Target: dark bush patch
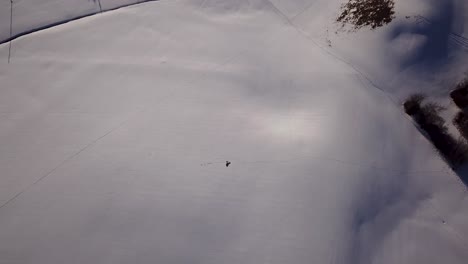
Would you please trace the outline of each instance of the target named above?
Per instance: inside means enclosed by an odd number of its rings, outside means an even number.
[[[468,79],[467,79],[458,84],[454,90],[450,93],[450,96],[455,104],[460,108],[466,108],[468,105]]]
[[[337,19],[337,22],[341,22],[344,27],[347,24],[352,24],[356,30],[364,27],[369,26],[373,29],[380,27],[391,22],[395,17],[394,4],[394,0],[348,0],[350,1],[342,6],[342,12]]]
[[[425,97],[423,94],[417,93],[419,94],[414,94],[409,97],[404,103],[403,105],[406,113],[411,116],[414,115],[420,111],[422,101],[426,98]]]
[[[468,138],[468,115],[463,112],[458,112],[456,116],[454,117],[453,122],[454,126],[458,129],[460,133],[463,137]]]
[[[446,127],[444,119],[440,116],[440,112],[446,110],[445,108],[436,103],[430,102],[423,106],[422,106],[418,116],[417,115],[418,122],[421,126],[421,124],[426,125],[433,125],[439,127],[439,129],[444,131],[444,132],[448,131],[447,127]]]
[[[448,129],[443,118],[439,115],[441,111],[445,110],[445,108],[435,103],[428,103],[424,105],[421,104],[424,99],[424,97],[420,95],[413,95],[404,103],[405,111],[411,115],[422,130],[424,130],[435,147],[441,154],[453,167],[457,167],[467,162],[468,160],[468,145],[464,139],[456,139],[448,133]]]

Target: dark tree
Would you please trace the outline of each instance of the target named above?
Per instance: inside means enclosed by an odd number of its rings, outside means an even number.
[[[455,168],[465,164],[468,160],[468,146],[464,138],[456,139],[450,134],[443,118],[441,117],[440,112],[445,111],[444,107],[436,103],[430,102],[423,105],[424,96],[417,94],[409,97],[403,105],[405,109],[405,112],[412,116],[421,129],[425,131],[428,137],[440,154]],[[459,122],[461,125],[464,120],[463,117],[457,117],[454,123]]]
[[[421,104],[425,98],[426,97],[422,94],[419,93],[411,95],[406,101],[405,101],[403,105],[406,113],[411,116],[412,116],[418,113],[421,109]]]
[[[453,122],[454,126],[458,129],[460,133],[463,137],[468,138],[468,117],[464,112],[460,112],[454,117]]]
[[[337,21],[343,24],[344,27],[347,24],[352,24],[356,30],[365,27],[369,26],[373,29],[380,27],[391,22],[395,17],[394,5],[395,5],[393,0],[349,0],[349,2],[343,5],[342,8],[343,11],[337,19]]]
[[[456,86],[456,87],[450,94],[450,96],[454,102],[458,107],[463,109],[464,108],[468,106],[468,80],[464,80]]]

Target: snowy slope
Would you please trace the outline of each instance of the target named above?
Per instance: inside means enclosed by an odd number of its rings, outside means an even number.
[[[70,0],[65,1],[57,0],[14,0],[10,6],[10,0],[2,0],[0,3],[0,42],[8,39],[17,36],[59,24],[86,16],[113,9],[139,3],[153,0]],[[10,34],[10,23],[12,27],[11,37]]]
[[[367,78],[381,82],[387,78],[382,69],[393,69],[390,64],[381,65],[379,57],[348,51],[335,40],[331,50],[323,40],[323,26],[327,27],[326,16],[339,2],[283,1],[182,0],[151,2],[89,17],[20,38],[12,42],[11,63],[0,63],[0,172],[0,263],[343,263],[465,263],[468,258],[466,188],[434,151],[431,146],[391,98],[398,93],[386,93],[371,84]],[[367,33],[356,33],[367,37],[369,51],[379,52]],[[335,36],[351,43],[358,41],[355,34]],[[9,45],[0,45],[0,57],[8,54]]]
[[[135,4],[141,2],[146,2],[143,0],[100,0],[101,4],[103,10],[107,10],[115,8],[132,4]]]
[[[34,0],[15,0],[13,3],[13,35],[28,31],[35,28],[44,26],[55,23],[60,21],[73,19],[75,17],[81,16],[97,12],[99,11],[99,6],[97,1],[69,0],[65,1],[55,0],[40,1]]]
[[[466,71],[465,63],[468,58],[467,18],[468,8],[468,2],[461,0],[425,0],[395,1],[396,17],[392,23],[385,27],[374,30],[362,30],[355,32],[347,32],[350,28],[342,29],[335,21],[340,9],[340,1],[317,0],[309,7],[304,9],[300,0],[295,11],[290,14],[284,12],[291,22],[309,36],[345,61],[350,63],[371,78],[376,85],[392,94],[400,101],[415,90],[440,96],[447,93]],[[328,47],[327,39],[333,47]],[[271,0],[281,3],[283,0]]]
[[[0,40],[2,40],[7,39],[10,35],[10,11],[11,13],[10,6],[10,2],[8,1],[1,1],[0,4]]]

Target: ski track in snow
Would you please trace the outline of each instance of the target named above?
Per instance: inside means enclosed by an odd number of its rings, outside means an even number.
[[[460,179],[454,177],[454,173],[449,173],[450,169],[445,165],[441,170],[409,169],[396,170],[390,167],[373,165],[374,161],[354,161],[323,155],[306,154],[289,159],[241,159],[229,156],[221,158],[209,159],[201,163],[193,162],[202,167],[218,167],[216,165],[223,167],[227,159],[233,163],[227,170],[236,169],[251,164],[305,163],[309,161],[318,161],[333,165],[341,165],[359,170],[380,172],[390,172],[385,176],[391,178],[403,175],[407,177],[420,174],[427,176],[445,174],[451,181],[464,188],[463,184]],[[393,106],[400,107],[393,95],[376,83],[362,70],[351,62],[331,50],[319,44],[315,39],[299,26],[294,23],[294,19],[300,16],[316,4],[312,2],[302,10],[293,15],[292,20],[279,9],[270,0],[266,0],[280,19],[284,21],[308,41],[318,48],[325,55],[346,66],[356,73],[355,79],[367,90],[376,90],[384,95]],[[126,119],[118,125],[112,128],[60,162],[37,180],[16,194],[0,206],[1,212],[6,212],[5,207],[56,171],[63,167],[82,153],[92,148],[101,140],[111,134],[116,133],[135,116],[141,114],[143,109]],[[444,232],[457,240],[464,249],[468,250],[467,242],[452,223],[447,222],[443,212],[435,202],[442,203],[436,196],[426,200],[432,211],[443,224],[442,228]],[[350,251],[345,253],[340,246],[344,243],[336,241],[336,237],[327,238],[335,240],[331,242],[333,246],[328,259],[331,263],[350,263],[342,259],[347,254],[354,254]],[[221,69],[247,54],[248,50],[242,50],[231,56],[227,56],[225,60],[203,73],[200,78],[207,80],[211,73]],[[451,38],[454,43],[466,48],[467,40],[462,36],[452,33]],[[273,244],[261,250],[267,252],[274,251],[276,247]],[[375,185],[369,181],[364,189],[381,188]],[[414,121],[401,111],[400,115],[414,125]],[[10,61],[12,39],[9,43],[8,61]],[[380,155],[384,156],[386,146],[384,141]],[[203,8],[207,0],[200,2],[199,8]],[[351,263],[359,260],[359,255],[351,259]],[[348,243],[359,242],[352,239],[359,239],[351,237]],[[420,135],[418,137],[428,143],[424,136]],[[355,249],[362,251],[361,245],[357,245]],[[10,39],[12,32],[10,22]],[[275,259],[268,259],[276,263]],[[166,98],[171,99],[172,94]],[[399,256],[399,261],[404,257]],[[100,0],[99,5],[102,13]],[[369,199],[374,198],[369,195]],[[355,230],[351,232],[361,232]],[[172,35],[168,32],[167,36]],[[258,166],[257,169],[263,166]]]
[[[123,127],[127,123],[129,122],[134,115],[139,114],[143,112],[143,110],[139,110],[136,114],[132,114],[129,118],[125,120],[101,136],[95,139],[80,149],[75,153],[68,157],[50,170],[45,174],[37,179],[37,180],[27,187],[19,192],[0,206],[0,210],[14,200],[30,189],[35,185],[42,181],[59,169],[88,149],[91,148],[101,140],[112,133]]]

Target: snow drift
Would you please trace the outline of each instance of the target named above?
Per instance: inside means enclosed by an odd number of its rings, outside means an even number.
[[[408,62],[428,45],[410,30],[398,30],[407,20],[399,5],[413,8],[421,16],[427,17],[440,2],[425,1],[397,2],[397,20],[387,27],[350,33],[335,31],[340,1],[225,0],[182,0],[151,2],[85,18],[16,39],[12,43],[10,65],[5,59],[0,66],[0,170],[0,263],[155,263],[465,263],[468,258],[466,188],[401,109],[398,98],[422,87],[414,84],[430,83],[434,94],[439,81],[420,78],[424,72],[443,72],[463,62],[463,51],[456,47],[445,50],[450,59],[422,57]],[[416,51],[405,50],[408,38],[414,40]],[[10,46],[0,45],[0,56],[6,58]],[[465,20],[455,15],[454,21],[462,25]],[[446,80],[455,73],[451,72],[439,77]],[[465,29],[450,28],[461,35]],[[437,62],[426,68],[426,62]]]

